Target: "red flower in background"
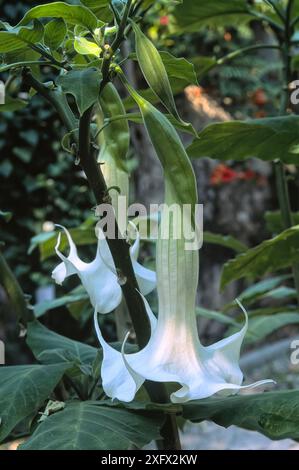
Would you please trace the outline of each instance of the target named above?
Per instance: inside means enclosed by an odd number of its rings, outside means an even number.
[[[210,181],[211,185],[216,185],[224,183],[228,183],[238,179],[238,173],[234,170],[223,164],[218,164],[214,169],[211,176]]]
[[[169,17],[167,15],[163,15],[165,16],[160,17],[160,25],[164,26],[168,26],[169,24]]]
[[[260,88],[254,92],[252,96],[252,100],[255,105],[259,107],[262,107],[266,105],[268,101],[268,99],[264,89]]]
[[[243,171],[236,171],[224,164],[218,164],[214,169],[211,175],[210,180],[210,184],[214,186],[217,185],[230,183],[237,180],[246,180],[244,181],[257,180],[258,182],[262,182],[261,177],[257,173],[250,169]]]

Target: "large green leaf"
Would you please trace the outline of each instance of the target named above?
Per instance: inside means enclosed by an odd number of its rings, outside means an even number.
[[[221,160],[235,160],[239,161],[254,157],[267,161],[271,161],[278,159],[286,163],[299,163],[299,117],[295,116],[284,116],[286,117],[268,118],[256,120],[248,122],[242,122],[238,121],[214,124],[210,125],[200,133],[187,150],[190,157],[195,158],[208,157]]]
[[[38,21],[35,20],[32,26],[28,27],[22,27],[10,28],[6,31],[0,31],[0,53],[6,53],[11,52],[22,49],[28,45],[34,44],[38,42],[42,39],[44,31],[43,25]]]
[[[91,68],[80,70],[73,70],[64,75],[59,76],[57,80],[57,84],[61,86],[64,93],[73,95],[75,97],[77,105],[81,115],[91,106],[96,102],[99,96],[100,85],[101,81],[101,75],[98,69]]]
[[[184,0],[182,4],[177,6],[173,12],[172,31],[180,34],[188,32],[198,32],[203,26],[212,26],[227,25],[238,26],[241,21],[247,21],[252,19],[249,9],[247,0],[227,0],[223,1],[215,0],[204,1]]]
[[[270,392],[246,396],[237,396],[225,398],[215,398],[191,402],[183,406],[183,414],[185,418],[195,422],[200,422],[206,420],[210,420],[222,426],[227,427],[231,425],[235,425],[246,429],[258,431],[272,439],[281,439],[288,438],[299,439],[299,391],[288,391]]]
[[[224,265],[221,281],[221,286],[222,290],[228,283],[243,277],[252,277],[250,278],[261,277],[267,273],[276,271],[290,266],[295,263],[299,262],[299,224],[281,233],[272,239],[263,242],[259,245],[250,249],[231,260]]]
[[[83,364],[91,364],[94,360],[97,354],[97,349],[88,345],[68,338],[58,334],[48,329],[39,322],[35,321],[28,324],[27,337],[27,343],[34,355],[40,362],[48,364],[60,362],[65,359],[67,353],[71,359],[74,359]]]
[[[68,366],[65,364],[43,366],[39,365],[0,367],[0,443],[11,432],[20,421],[38,410],[49,396],[62,377]]]
[[[81,5],[70,5],[66,3],[62,2],[55,2],[42,5],[40,5],[33,8],[26,13],[24,17],[18,25],[23,25],[27,24],[32,20],[36,18],[43,18],[47,17],[52,18],[60,18],[64,19],[68,23],[74,25],[80,25],[92,31],[97,27],[97,19],[95,15],[87,8]]]
[[[162,413],[141,413],[133,412],[128,410],[108,407],[98,405],[93,402],[84,401],[86,402],[75,402],[67,404],[65,409],[49,417],[43,422],[40,425],[29,440],[19,447],[23,450],[123,450],[128,449],[133,445],[139,448],[160,437],[160,429],[164,421],[164,417]]]

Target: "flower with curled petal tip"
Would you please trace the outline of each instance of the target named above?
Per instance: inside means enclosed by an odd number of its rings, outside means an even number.
[[[124,349],[121,353],[112,348],[104,339],[100,330],[95,311],[95,326],[99,341],[103,349],[104,356],[101,373],[105,393],[112,398],[125,402],[132,401],[145,380],[161,382],[172,382],[180,384],[181,388],[171,394],[171,401],[177,403],[206,398],[220,393],[226,395],[237,393],[241,388],[250,388],[265,384],[272,381],[264,380],[248,385],[242,385],[243,375],[239,366],[240,349],[248,327],[247,315],[244,309],[245,319],[245,324],[240,331],[216,343],[206,347],[202,345],[198,337],[196,321],[195,306],[199,264],[197,251],[187,251],[184,244],[185,240],[172,238],[166,239],[159,235],[157,246],[157,285],[159,304],[158,321],[154,316],[146,300],[144,300],[152,330],[150,340],[144,349],[134,354],[125,354]],[[163,214],[161,221],[163,232],[163,218]]]
[[[56,283],[61,285],[66,278],[74,274],[78,275],[90,298],[91,303],[97,312],[104,314],[113,311],[121,302],[122,296],[121,285],[121,280],[118,278],[112,256],[107,241],[102,237],[98,235],[98,241],[96,257],[92,262],[88,263],[81,260],[78,255],[76,246],[68,230],[62,226],[57,226],[63,229],[67,238],[69,246],[69,256],[63,255],[59,249],[61,238],[61,233],[59,233],[57,243],[55,249],[57,256],[63,261],[52,271],[52,277]],[[139,264],[137,260],[139,252],[140,240],[139,234],[136,229],[136,239],[130,249],[130,253],[133,266],[140,290],[144,296],[148,294],[156,287],[156,273]]]

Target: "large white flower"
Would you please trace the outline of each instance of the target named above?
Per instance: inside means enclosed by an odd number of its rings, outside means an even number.
[[[144,299],[152,330],[151,337],[146,347],[142,350],[134,354],[125,354],[123,345],[122,353],[115,350],[106,342],[102,336],[95,312],[95,325],[99,341],[103,349],[104,357],[101,373],[104,391],[111,398],[126,402],[132,401],[137,391],[145,380],[178,383],[181,387],[171,395],[171,400],[176,403],[209,397],[217,393],[228,394],[236,393],[241,389],[265,384],[270,381],[265,380],[248,385],[242,385],[243,375],[239,366],[240,349],[248,326],[247,314],[244,327],[238,332],[210,346],[204,347],[199,340],[196,323],[195,306],[199,264],[197,251],[186,251],[184,238],[176,239],[172,237],[164,239],[160,234],[157,245],[157,284],[159,304],[158,321],[154,316],[148,304]],[[169,227],[163,227],[164,219],[162,214],[161,225],[161,232]]]
[[[53,270],[52,277],[56,283],[61,285],[66,278],[74,274],[78,275],[90,298],[91,303],[97,312],[105,314],[111,312],[121,303],[122,296],[121,283],[123,281],[118,278],[112,256],[107,242],[103,237],[98,234],[98,241],[96,257],[92,262],[88,263],[81,260],[78,255],[76,246],[69,232],[65,227],[59,226],[64,230],[69,244],[69,255],[65,256],[59,249],[61,238],[61,233],[59,233],[55,251],[62,262]],[[130,253],[133,266],[140,290],[144,296],[150,293],[156,286],[156,276],[155,272],[145,268],[137,261],[139,252],[140,242],[140,238],[137,231],[136,239],[130,249]]]

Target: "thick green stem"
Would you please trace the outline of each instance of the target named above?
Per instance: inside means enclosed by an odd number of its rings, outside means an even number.
[[[8,265],[3,255],[0,250],[0,283],[4,288],[10,301],[14,308],[17,317],[25,326],[29,320],[30,321],[34,319],[33,310],[28,309],[24,294],[15,276]]]

